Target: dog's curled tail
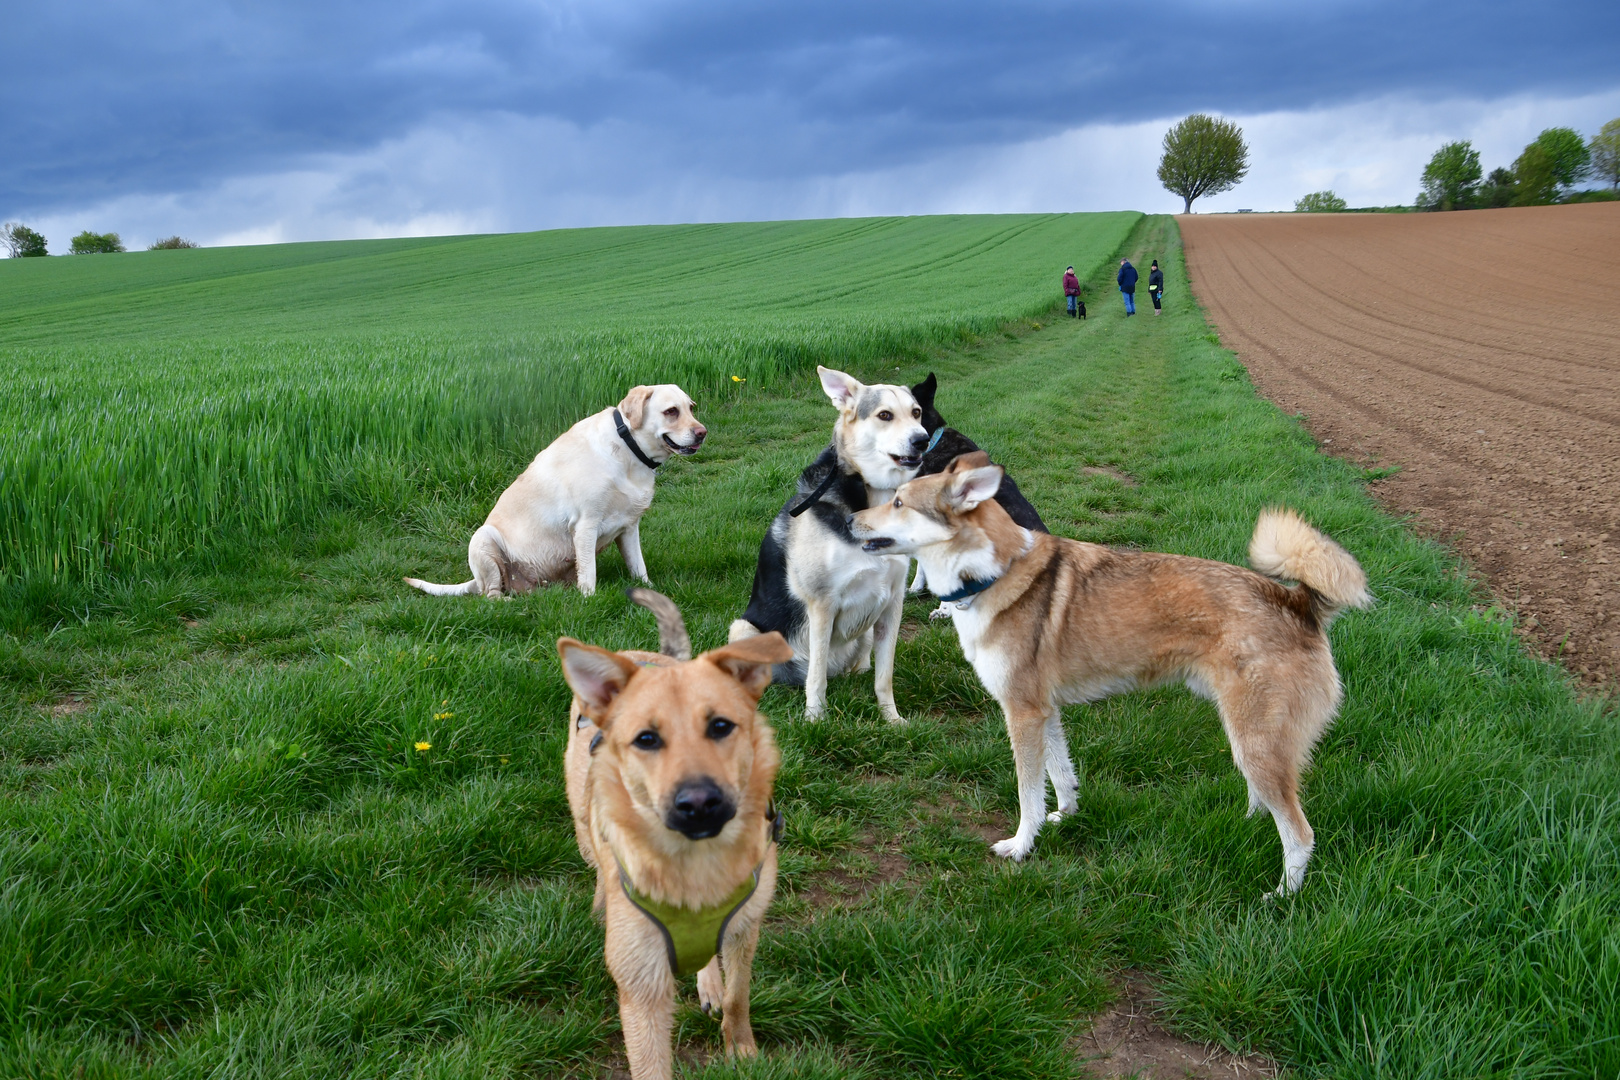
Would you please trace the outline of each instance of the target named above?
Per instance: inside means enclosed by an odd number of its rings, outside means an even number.
[[[1367,608],[1373,604],[1365,573],[1354,557],[1291,510],[1284,508],[1269,508],[1260,514],[1249,548],[1250,565],[1258,572],[1274,579],[1291,579],[1299,582],[1312,593],[1319,619],[1325,627],[1343,608]]]
[[[736,642],[759,635],[761,631],[757,626],[745,619],[739,618],[731,623],[728,632],[728,644]]]
[[[412,587],[431,595],[472,595],[479,591],[476,579],[453,585],[437,584],[406,576],[403,581]]]
[[[660,639],[659,652],[681,661],[691,660],[691,641],[682,616],[674,603],[667,597],[651,589],[632,587],[626,590],[626,594],[631,601],[649,610],[655,615]]]

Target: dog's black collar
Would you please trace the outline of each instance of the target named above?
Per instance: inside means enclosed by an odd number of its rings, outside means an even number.
[[[999,581],[999,577],[986,580],[970,579],[963,581],[960,588],[949,594],[938,598],[945,603],[959,602],[987,590]]]
[[[619,410],[615,407],[612,411],[617,431],[620,438],[640,462],[650,469],[657,470],[661,464],[650,459],[635,440]]]
[[[835,460],[827,476],[813,492],[800,504],[789,511],[791,517],[798,517],[821,499],[821,498],[839,477],[840,471]]]

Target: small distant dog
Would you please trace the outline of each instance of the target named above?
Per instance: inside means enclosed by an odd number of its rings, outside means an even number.
[[[1058,801],[1050,822],[1077,810],[1077,782],[1061,721],[1061,705],[1093,701],[1139,687],[1179,680],[1216,704],[1238,768],[1247,780],[1250,814],[1263,807],[1272,814],[1284,848],[1284,872],[1278,895],[1299,889],[1315,839],[1298,799],[1298,778],[1316,742],[1336,713],[1342,694],[1326,631],[1340,609],[1371,605],[1365,575],[1353,556],[1288,510],[1263,511],[1250,544],[1251,569],[1185,556],[1118,550],[1043,534],[1018,526],[994,499],[1003,471],[980,452],[959,457],[944,473],[905,483],[890,501],[853,515],[851,531],[872,552],[915,553],[933,589],[953,605],[952,615],[965,656],[1005,711],[1019,788],[1020,816],[1017,834],[992,846],[997,854],[1021,860],[1032,849],[1044,810],[1043,758]]]
[[[935,374],[930,372],[925,380],[910,388],[923,411],[922,424],[930,434],[930,443],[918,472],[919,477],[943,472],[959,455],[981,450],[974,441],[954,428],[950,428],[934,405],[938,384]],[[1035,508],[1021,492],[1010,476],[1005,475],[995,497],[1017,525],[1043,533],[1049,532]],[[909,590],[916,594],[928,586],[920,561]],[[948,609],[942,604],[931,616],[935,618],[949,617]]]
[[[921,407],[907,387],[884,384],[866,386],[845,373],[818,366],[823,389],[839,412],[832,444],[800,476],[796,492],[773,521],[762,542],[749,605],[729,631],[733,642],[764,631],[778,631],[793,648],[793,662],[776,669],[776,681],[805,686],[806,718],[818,718],[824,711],[828,676],[873,667],[875,695],[886,718],[900,723],[892,686],[896,639],[902,614],[907,557],[865,551],[849,534],[848,515],[891,498],[896,487],[915,476],[928,442]]]
[[[596,909],[605,916],[605,961],[617,985],[625,1045],[633,1080],[668,1080],[672,1075],[672,1028],[677,976],[696,973],[701,1008],[721,1011],[725,1048],[740,1057],[757,1053],[748,1013],[751,969],[763,916],[774,894],[780,824],[771,797],[779,761],[772,731],[756,704],[771,679],[771,667],[792,655],[779,634],[762,635],[690,658],[690,640],[675,604],[651,590],[631,589],[632,599],[654,611],[660,627],[661,654],[609,651],[565,637],[557,641],[564,674],[574,692],[564,773],[581,854],[597,870]]]
[[[573,578],[585,596],[595,593],[597,553],[616,541],[632,577],[650,583],[640,546],[639,522],[653,498],[656,469],[672,455],[694,455],[706,437],[706,429],[695,417],[693,401],[675,384],[633,387],[618,406],[582,419],[544,449],[503,494],[468,546],[472,580],[447,586],[407,577],[404,582],[431,595],[482,594],[493,599],[526,593],[545,583]]]

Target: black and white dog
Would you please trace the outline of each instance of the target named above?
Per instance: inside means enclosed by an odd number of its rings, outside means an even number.
[[[904,597],[908,557],[865,552],[850,534],[847,519],[853,513],[893,498],[895,489],[916,475],[929,442],[920,404],[907,387],[884,384],[866,386],[845,373],[818,366],[822,386],[839,413],[831,444],[800,476],[796,492],[773,521],[762,542],[749,607],[730,627],[730,641],[772,631],[781,632],[795,651],[793,660],[775,668],[775,681],[805,686],[807,719],[819,717],[825,708],[827,677],[874,666],[875,695],[886,718],[901,722],[893,697],[894,656]]]
[[[930,372],[926,379],[911,388],[911,393],[922,409],[922,422],[932,438],[916,475],[930,475],[943,472],[957,456],[982,449],[974,441],[948,425],[934,405],[938,384],[935,374]],[[1016,524],[1032,531],[1049,532],[1035,508],[1021,492],[1010,476],[1004,474],[994,499],[1006,510]],[[913,594],[922,591],[927,585],[920,561],[910,589]],[[932,614],[938,618],[948,617],[949,611],[943,605]]]

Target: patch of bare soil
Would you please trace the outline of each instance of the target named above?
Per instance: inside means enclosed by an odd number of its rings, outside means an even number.
[[[82,713],[88,710],[89,704],[84,695],[70,694],[58,699],[49,706],[48,711],[53,718],[62,718]]]
[[[1199,1080],[1279,1077],[1279,1068],[1268,1059],[1256,1054],[1232,1054],[1217,1046],[1193,1042],[1167,1032],[1155,1021],[1154,992],[1151,983],[1138,972],[1123,972],[1118,980],[1119,1002],[1095,1019],[1092,1029],[1082,1040],[1081,1053],[1085,1075],[1099,1078],[1140,1077],[1146,1080]]]
[[[1081,474],[1107,477],[1115,480],[1127,487],[1133,488],[1138,486],[1138,481],[1122,471],[1110,466],[1085,466],[1080,469]]]
[[[870,834],[861,834],[861,845],[876,863],[871,873],[856,875],[834,868],[813,874],[807,883],[797,890],[799,896],[816,909],[847,907],[859,904],[873,891],[880,887],[904,879],[910,863],[897,847],[881,844]]]
[[[1327,451],[1365,465],[1398,465],[1401,471],[1375,485],[1374,492],[1391,507],[1414,515],[1430,534],[1452,543],[1486,575],[1500,603],[1517,613],[1531,641],[1591,682],[1610,682],[1620,675],[1620,204],[1581,205],[1412,215],[1199,215],[1179,217],[1193,290],[1263,393],[1289,412],[1300,413]]]

